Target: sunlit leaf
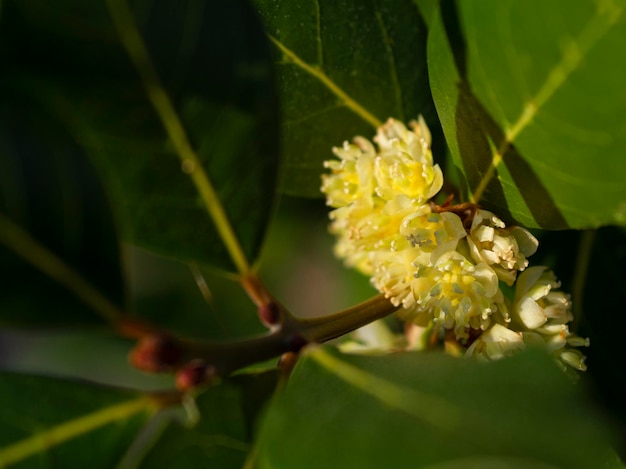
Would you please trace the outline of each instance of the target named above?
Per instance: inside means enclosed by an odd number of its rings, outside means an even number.
[[[537,353],[528,353],[496,363],[481,363],[436,354],[408,353],[374,357],[341,355],[326,349],[313,350],[299,362],[284,393],[272,403],[260,432],[259,467],[384,467],[391,461],[397,467],[460,467],[461,463],[493,460],[532,464],[527,467],[547,467],[590,468],[617,460],[608,443],[607,432],[598,416],[581,398],[580,392],[549,358]],[[288,445],[288,441],[310,442],[302,445]]]
[[[293,3],[255,0],[275,48],[282,110],[283,152],[286,161],[282,188],[286,193],[319,198],[320,175],[323,171],[322,162],[332,155],[331,148],[359,134],[369,138],[375,134],[375,127],[390,116],[407,122],[422,113],[433,128],[436,141],[440,137],[428,84],[425,56],[426,29],[417,7],[408,0],[351,2],[311,1],[299,2],[296,8]]]
[[[431,25],[428,49],[429,72],[435,103],[455,163],[465,176],[470,197],[503,216],[525,225],[553,229],[595,227],[606,224],[626,222],[626,161],[622,156],[626,147],[626,132],[621,124],[626,100],[626,64],[615,60],[613,51],[626,47],[625,4],[622,0],[600,2],[470,1],[442,3],[442,15],[437,16]]]

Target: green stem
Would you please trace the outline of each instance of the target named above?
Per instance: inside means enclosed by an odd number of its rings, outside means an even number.
[[[64,286],[78,297],[85,304],[113,323],[117,322],[123,315],[122,311],[85,280],[82,275],[74,270],[52,252],[43,246],[25,230],[4,216],[0,214],[0,243],[4,244],[23,259],[60,284]]]
[[[287,328],[292,329],[309,341],[314,342],[324,342],[338,337],[353,331],[374,321],[385,317],[399,309],[399,307],[393,305],[384,295],[380,294],[364,302],[347,309],[334,314],[321,317],[311,318],[298,318],[290,316],[286,323]]]
[[[181,344],[185,350],[185,360],[201,358],[214,367],[218,376],[226,376],[235,371],[246,366],[280,356],[284,353],[297,350],[307,342],[324,342],[341,336],[367,324],[395,312],[398,308],[390,303],[383,295],[379,295],[353,307],[337,313],[321,317],[308,319],[298,318],[283,310],[284,323],[274,331],[264,336],[228,342],[185,342]]]

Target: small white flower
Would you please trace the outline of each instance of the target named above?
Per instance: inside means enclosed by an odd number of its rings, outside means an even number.
[[[322,176],[322,190],[326,195],[328,205],[332,206],[330,231],[337,236],[335,252],[347,264],[370,276],[373,285],[395,305],[402,308],[398,313],[403,319],[419,326],[446,329],[446,338],[455,336],[460,346],[470,344],[465,354],[487,360],[507,356],[528,345],[542,345],[564,364],[584,371],[584,355],[571,347],[587,346],[589,341],[570,333],[568,325],[572,318],[570,297],[557,289],[560,285],[552,272],[543,267],[528,267],[528,257],[537,250],[537,239],[528,231],[519,227],[507,227],[503,221],[487,210],[444,204],[433,213],[429,200],[437,194],[443,185],[442,169],[433,163],[430,132],[421,118],[409,128],[391,118],[378,130],[373,143],[361,136],[332,150],[337,158],[324,163],[330,173]],[[515,297],[511,305],[500,289],[500,280],[511,286],[516,282]]]
[[[467,235],[461,220],[457,214],[450,212],[432,213],[427,205],[423,209],[405,217],[400,228],[400,233],[405,236],[412,245],[419,248],[427,257],[419,260],[419,264],[431,265],[437,258],[447,252],[456,250],[458,242]]]
[[[472,356],[487,360],[495,360],[510,356],[521,349],[525,347],[523,335],[499,324],[495,324],[481,334],[471,345],[466,352],[466,356]]]
[[[415,319],[418,324],[429,318],[441,327],[454,331],[458,339],[469,339],[469,329],[486,330],[491,324],[491,318],[496,312],[506,320],[508,313],[501,290],[499,289],[497,276],[491,268],[483,263],[475,265],[458,252],[450,251],[439,257],[432,266],[419,266],[410,286],[416,303],[414,310],[403,313],[408,319]]]
[[[399,195],[404,195],[420,203],[425,203],[439,191],[443,184],[443,177],[440,167],[433,164],[433,159],[430,147],[430,133],[421,116],[419,123],[412,123],[413,131],[408,130],[401,122],[390,119],[379,129],[374,139],[379,147],[379,152],[375,160],[376,195],[386,200],[390,200]]]
[[[400,227],[405,217],[421,209],[405,196],[399,196],[393,200],[387,202],[377,199],[374,205],[370,207],[365,200],[359,199],[348,206],[335,209],[330,215],[332,222],[330,228],[331,233],[336,234],[338,239],[334,249],[337,256],[344,259],[346,265],[357,268],[362,272],[368,275],[372,275],[374,271],[374,258],[378,252],[386,253],[400,250],[411,245],[400,232]]]
[[[467,239],[471,255],[475,262],[483,262],[492,267],[500,279],[510,286],[514,283],[518,271],[524,270],[528,264],[527,258],[537,250],[538,241],[530,232],[520,227],[512,227],[506,228],[505,224],[491,212],[481,209],[476,212]]]
[[[569,295],[557,290],[560,285],[552,271],[543,266],[535,266],[527,269],[520,275],[517,281],[515,297],[512,307],[512,327],[520,330],[527,340],[537,342],[541,339],[548,351],[568,365],[582,371],[586,369],[584,362],[585,358],[581,352],[570,347],[589,346],[589,341],[572,334],[569,330],[568,324],[573,318],[571,311],[571,303]]]
[[[321,190],[327,195],[327,204],[335,208],[346,206],[360,198],[371,199],[374,189],[374,181],[373,174],[375,154],[375,149],[371,142],[361,137],[356,137],[352,143],[344,142],[343,147],[336,147],[332,150],[340,160],[329,160],[324,162],[324,167],[331,170],[331,174],[323,174]]]

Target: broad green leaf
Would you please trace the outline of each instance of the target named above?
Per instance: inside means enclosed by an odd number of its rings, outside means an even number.
[[[439,0],[413,0],[418,7],[423,18],[428,28],[430,28],[431,22],[433,18],[436,14],[439,7]]]
[[[155,403],[143,396],[79,382],[72,382],[48,378],[2,373],[0,377],[0,399],[3,404],[0,411],[0,467],[36,468],[43,467],[82,467],[107,468],[115,467],[126,451],[134,435],[156,408]]]
[[[129,351],[134,344],[131,339],[122,339],[112,333],[104,334],[99,330],[71,329],[67,328],[23,329],[0,329],[0,370],[38,376],[52,376],[68,380],[82,380],[102,385],[148,392],[160,392],[175,389],[174,375],[145,373],[133,367],[128,360]]]
[[[606,428],[596,413],[581,397],[580,391],[548,357],[532,351],[499,362],[483,363],[432,353],[403,353],[374,357],[338,354],[329,348],[312,350],[299,362],[284,392],[273,401],[260,430],[259,467],[347,467],[378,468],[391,464],[396,467],[465,467],[466,461],[474,466],[491,461],[491,467],[503,467],[502,462],[514,463],[514,467],[546,467],[595,468],[617,460],[609,445]]]
[[[108,201],[94,169],[70,135],[50,117],[26,104],[25,108],[2,105],[0,112],[0,325],[40,325],[96,324],[104,318],[112,319],[119,314],[118,306],[123,302],[119,249]]]
[[[255,0],[278,58],[277,69],[282,109],[283,152],[285,158],[282,191],[293,195],[319,197],[320,176],[323,171],[322,161],[332,157],[331,148],[360,134],[371,139],[377,126],[390,116],[407,122],[422,113],[434,132],[434,138],[439,141],[440,135],[429,90],[425,56],[426,29],[416,6],[410,0],[341,2],[327,1],[279,2]]]
[[[133,3],[132,9],[125,0],[113,0],[86,7],[82,1],[66,0],[53,6],[33,0],[3,2],[0,30],[3,92],[19,104],[25,96],[32,97],[66,123],[98,166],[116,209],[122,237],[131,242],[182,260],[193,261],[245,274],[257,256],[273,200],[278,158],[278,129],[268,42],[252,10],[243,1],[214,3],[191,1],[182,5],[177,2]]]
[[[477,201],[506,218],[527,226],[551,229],[579,228],[626,223],[626,161],[622,156],[626,147],[626,132],[621,124],[626,100],[626,65],[615,58],[614,51],[626,48],[626,4],[622,0],[594,2],[565,2],[471,0],[456,3],[442,2],[442,12],[432,21],[428,43],[428,66],[434,101],[455,163],[465,176],[470,200]]]
[[[209,270],[187,265],[173,259],[169,259],[140,249],[128,247],[125,251],[124,261],[129,300],[129,309],[132,313],[132,317],[142,320],[175,334],[188,338],[196,338],[202,340],[221,340],[262,334],[268,330],[258,319],[256,308],[249,299],[238,281],[224,277]]]
[[[229,380],[211,388],[198,397],[197,401],[199,420],[194,427],[184,428],[174,422],[170,425],[142,462],[141,467],[146,468],[198,467],[241,468],[251,448],[251,436],[257,413],[264,404],[275,387],[276,379],[275,373],[263,373],[252,375],[242,375],[235,378],[236,384]]]

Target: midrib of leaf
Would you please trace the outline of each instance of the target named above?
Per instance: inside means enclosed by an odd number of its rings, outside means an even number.
[[[111,406],[58,425],[0,449],[0,466],[7,466],[49,449],[81,435],[111,423],[129,418],[143,411],[152,411],[155,407],[155,403],[145,396]]]
[[[142,81],[147,94],[161,122],[181,161],[181,166],[191,178],[202,199],[208,213],[215,225],[216,229],[238,272],[244,277],[249,276],[251,269],[250,264],[244,252],[215,189],[203,167],[199,158],[190,143],[181,121],[168,96],[152,63],[148,51],[138,30],[131,10],[126,0],[107,0],[108,8],[114,25],[122,42]]]
[[[515,122],[506,128],[504,139],[493,153],[491,164],[471,195],[470,199],[473,203],[478,203],[506,153],[517,137],[532,121],[536,115],[575,70],[579,67],[585,56],[594,46],[617,22],[624,9],[610,0],[599,2],[595,15],[591,18],[579,36],[569,41],[564,48],[561,60],[548,74],[545,81],[535,96],[525,103],[523,110]]]
[[[0,213],[0,242],[43,273],[65,287],[84,303],[98,313],[107,320],[113,323],[117,322],[123,315],[122,311],[104,296],[81,275],[69,266],[61,259],[34,239],[27,231]]]
[[[322,349],[317,349],[309,355],[314,360],[336,376],[361,391],[373,397],[385,405],[400,411],[435,427],[448,431],[455,429],[463,422],[463,411],[450,402],[435,396],[420,392],[414,389],[405,388],[375,375],[366,372],[333,356]]]
[[[294,52],[272,35],[267,35],[274,44],[284,55],[288,60],[319,81],[334,94],[351,110],[361,118],[376,128],[381,126],[382,122],[351,97],[324,73],[320,68],[310,65],[305,62]]]

